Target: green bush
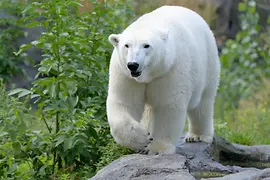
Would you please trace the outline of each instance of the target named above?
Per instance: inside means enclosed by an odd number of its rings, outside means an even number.
[[[27,145],[29,138],[28,130],[27,125],[28,120],[32,118],[31,115],[29,105],[25,102],[19,102],[16,98],[10,97],[6,93],[4,84],[1,78],[0,85],[0,98],[1,102],[0,109],[0,127],[1,125],[0,132],[0,179],[16,178],[20,178],[27,179],[28,172],[24,172],[25,166],[27,166],[28,158],[28,154],[27,149]]]
[[[262,93],[263,90],[269,91],[269,85],[264,87],[267,83],[264,84],[263,78],[270,78],[270,49],[267,29],[263,29],[259,24],[259,16],[256,10],[256,1],[251,0],[239,3],[241,30],[237,34],[235,39],[230,39],[226,41],[226,45],[221,54],[220,57],[222,67],[221,80],[218,95],[216,99],[215,112],[215,129],[217,134],[226,138],[232,142],[249,145],[269,143],[269,128],[265,125],[270,123],[269,121],[270,115],[269,117],[270,105],[264,103],[269,101],[269,94]],[[251,106],[246,106],[242,104],[246,99]],[[261,96],[261,98],[258,102],[255,97]],[[268,22],[270,26],[270,17]]]
[[[93,8],[90,12],[79,13],[78,8],[81,5],[78,0],[69,0],[63,1],[51,0],[40,2],[33,2],[26,7],[23,12],[25,27],[32,27],[41,26],[46,29],[39,38],[29,44],[22,45],[16,55],[19,55],[29,48],[35,46],[43,51],[43,58],[38,67],[38,73],[31,89],[14,89],[8,94],[20,98],[30,98],[39,106],[34,116],[36,123],[42,124],[38,130],[25,130],[29,128],[25,125],[22,132],[16,137],[20,143],[20,147],[8,147],[12,150],[23,149],[25,157],[14,157],[19,166],[24,166],[27,162],[28,165],[25,171],[31,177],[39,179],[43,179],[49,177],[66,177],[65,169],[72,169],[87,176],[92,176],[101,157],[104,153],[100,148],[105,147],[112,139],[106,119],[106,112],[105,105],[107,93],[108,75],[108,67],[112,48],[107,39],[110,33],[120,32],[126,24],[125,19],[132,16],[132,12],[121,1],[105,2],[89,1],[93,4]],[[23,176],[17,170],[10,171],[14,165],[14,161],[6,166],[5,177],[12,177],[17,173],[19,178]],[[40,22],[35,19],[41,16],[44,20]],[[83,172],[79,171],[84,168]]]
[[[256,10],[256,1],[245,1],[239,4],[239,10],[242,14],[240,15],[241,25],[241,31],[238,32],[235,39],[227,40],[225,48],[223,49],[220,57],[222,66],[221,80],[220,85],[219,92],[219,96],[222,100],[224,104],[225,108],[238,108],[238,101],[243,98],[245,98],[250,95],[261,82],[261,76],[270,77],[270,48],[269,43],[265,42],[266,36],[262,28],[259,24],[259,16]],[[269,25],[270,23],[270,17],[269,19]]]

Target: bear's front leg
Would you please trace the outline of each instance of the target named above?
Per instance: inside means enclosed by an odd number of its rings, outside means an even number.
[[[143,110],[143,106],[141,105],[131,105],[133,106],[123,104],[108,98],[107,103],[107,110],[108,120],[110,127],[111,133],[117,143],[123,146],[130,148],[134,150],[141,150],[148,146],[151,142],[153,139],[149,131],[138,122],[140,120]]]
[[[176,105],[170,104],[172,105],[162,106],[164,107],[153,108],[153,121],[151,125],[150,126],[150,131],[154,139],[141,153],[146,154],[171,154],[175,153],[176,148],[175,146],[177,142],[180,138],[182,134],[185,125],[186,115],[186,111],[183,107],[183,110],[179,109],[180,108]]]

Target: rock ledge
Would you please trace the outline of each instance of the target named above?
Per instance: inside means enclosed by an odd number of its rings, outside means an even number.
[[[215,136],[213,143],[211,145],[204,143],[185,143],[182,138],[177,145],[177,150],[176,154],[166,155],[147,155],[133,154],[124,156],[114,161],[102,169],[93,177],[89,180],[166,180],[191,180],[200,179],[207,180],[205,179],[214,180],[249,180],[266,179],[270,180],[270,145],[248,146],[237,144],[232,144],[221,137]]]

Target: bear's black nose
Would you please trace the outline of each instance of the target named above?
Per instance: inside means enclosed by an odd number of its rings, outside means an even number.
[[[135,62],[128,62],[127,66],[130,71],[135,72],[136,72],[137,68],[138,70],[139,64]]]

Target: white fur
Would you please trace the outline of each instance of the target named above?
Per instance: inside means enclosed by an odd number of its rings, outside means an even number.
[[[175,144],[182,134],[184,127],[187,114],[189,118],[189,130],[186,141],[203,141],[208,143],[212,142],[214,132],[213,123],[213,111],[214,101],[219,82],[220,70],[220,64],[215,40],[213,35],[206,22],[196,13],[186,8],[178,6],[164,6],[142,16],[134,22],[120,34],[110,34],[109,41],[115,46],[111,58],[109,73],[109,85],[107,101],[107,115],[112,134],[117,143],[136,150],[144,150],[149,151],[149,154],[162,153],[169,154],[175,152]],[[127,67],[127,62],[137,62],[139,65],[138,71],[142,72],[140,76],[136,77],[132,77],[130,72]],[[146,44],[151,46],[145,48]],[[128,44],[128,48],[124,46]]]

